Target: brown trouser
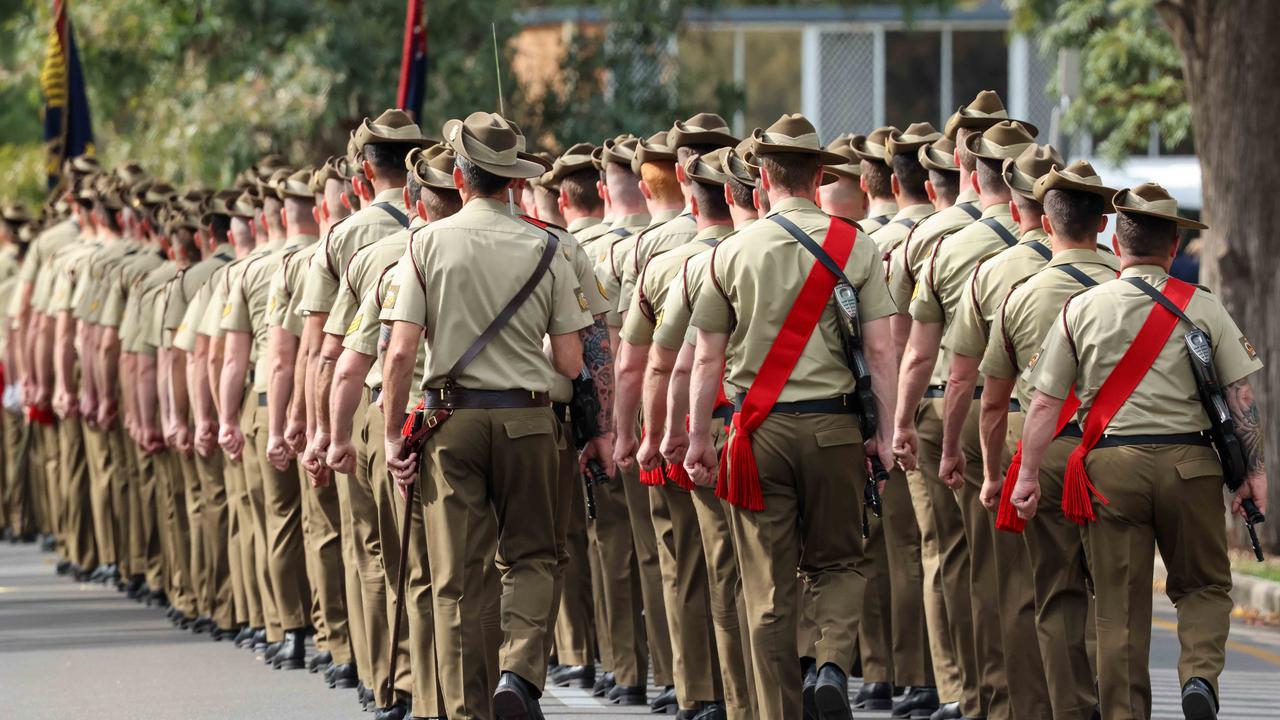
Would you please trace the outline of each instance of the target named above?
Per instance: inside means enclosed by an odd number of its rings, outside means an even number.
[[[384,442],[379,442],[385,431],[384,415],[377,404],[369,403],[363,418],[364,423],[363,432],[368,464],[365,476],[375,508],[375,522],[379,545],[379,551],[384,574],[386,604],[384,610],[388,622],[394,621],[397,601],[397,584],[400,571],[401,539],[400,533],[404,502],[387,471]],[[412,673],[411,648],[418,648],[418,655],[435,653],[430,637],[413,637],[412,628],[402,628],[398,644],[397,675],[395,679],[396,690],[406,695],[414,693],[416,679]],[[436,696],[434,677],[423,679],[425,690],[421,695]],[[414,638],[424,644],[413,643]],[[390,653],[387,647],[382,653]]]
[[[246,441],[242,456],[247,502],[246,515],[248,526],[252,539],[253,577],[258,587],[259,598],[266,626],[268,642],[274,643],[283,639],[283,628],[278,610],[276,592],[272,585],[272,575],[270,569],[270,546],[267,528],[267,504],[265,490],[264,470],[252,440],[255,425],[258,401],[256,395],[246,388],[242,409],[241,425]]]
[[[556,486],[554,495],[557,554],[553,614],[549,621],[549,628],[554,630],[553,634],[557,659],[563,665],[586,665],[593,662],[592,618],[590,576],[586,546],[586,509],[578,462],[578,453],[571,443],[567,443],[560,452]],[[566,421],[562,426],[562,433],[567,438],[572,437],[572,426]]]
[[[862,617],[859,625],[858,648],[862,666],[862,675],[864,682],[894,682],[894,660],[892,642],[892,623],[894,618],[889,563],[886,547],[884,520],[870,517],[868,521],[868,534],[863,540],[863,554],[859,563],[859,571],[865,579],[862,607]],[[887,498],[883,506],[888,507]]]
[[[491,687],[485,681],[483,618],[488,598],[484,597],[486,566],[494,558],[491,529],[496,524],[496,564],[501,576],[501,625],[503,636],[498,661],[499,670],[513,672],[540,689],[544,684],[550,639],[545,626],[553,601],[555,553],[553,498],[559,450],[566,441],[550,408],[523,409],[469,409],[457,411],[425,444],[420,490],[434,593],[435,629],[442,692],[448,716],[453,720],[489,717]]]
[[[883,495],[883,524],[892,602],[893,680],[897,686],[934,686],[934,681],[923,601],[923,570],[921,556],[921,536],[911,501],[911,492],[904,472],[894,469]]]
[[[1063,479],[1068,456],[1080,442],[1077,438],[1055,439],[1047,449],[1040,466],[1040,512],[1026,524],[1024,540],[1031,563],[1036,599],[1036,627],[1054,718],[1065,720],[1090,720],[1097,701],[1094,672],[1087,649],[1096,639],[1092,614],[1092,600],[1083,529],[1065,517],[1061,510]]]
[[[594,487],[598,518],[588,523],[588,532],[596,562],[593,568],[592,584],[598,596],[595,606],[597,634],[603,668],[614,673],[619,686],[640,686],[646,683],[648,655],[646,643],[640,571],[637,561],[638,552],[633,535],[633,528],[627,505],[628,494],[622,474],[614,476],[608,483]]]
[[[1035,590],[1030,559],[1024,542],[1014,534],[995,530],[995,513],[988,511],[987,516],[995,552],[997,597],[1005,667],[1012,716],[1020,720],[1053,720],[1048,687],[1038,641],[1030,641],[1037,635],[1036,622]],[[1009,413],[1005,452],[1002,468],[1006,468],[1021,433],[1026,414],[1019,412]],[[975,441],[973,446],[966,446],[968,464],[975,462],[972,452],[976,450],[978,464],[982,461],[980,444]],[[982,470],[975,473],[981,487]],[[971,414],[971,421],[976,426],[977,420]]]
[[[247,488],[242,457],[238,460],[224,459],[223,467],[228,499],[228,561],[235,602],[237,619],[255,628],[265,628],[265,616],[262,608],[260,592],[256,577],[251,511],[248,507]]]
[[[651,514],[657,539],[666,611],[671,634],[675,685],[680,708],[697,708],[697,702],[721,699],[723,692],[711,622],[706,566],[698,520],[689,491],[682,490],[671,483],[651,488]]]
[[[1205,446],[1143,445],[1092,450],[1086,461],[1087,474],[1108,504],[1094,503],[1098,519],[1087,527],[1089,552],[1097,605],[1098,663],[1101,713],[1108,720],[1150,718],[1152,705],[1149,666],[1152,607],[1151,580],[1156,546],[1168,570],[1166,592],[1177,609],[1180,652],[1178,670],[1182,685],[1193,677],[1202,678],[1218,690],[1218,678],[1222,671],[1233,603],[1229,595],[1232,584],[1225,531],[1222,468],[1214,449]]]
[[[21,439],[23,431],[24,420],[21,414],[9,412],[6,408],[3,412],[3,438],[5,449],[5,462],[7,510],[8,525],[15,535],[23,535],[36,531],[36,524],[33,507],[32,479],[36,474],[30,470],[36,462],[32,443],[26,448],[27,456],[24,461],[20,461],[19,454],[24,450]],[[27,472],[19,474],[19,462],[26,462]]]
[[[352,651],[360,682],[370,688],[374,687],[372,642],[365,625],[364,589],[359,572],[359,554],[356,549],[355,524],[352,508],[351,492],[354,479],[350,475],[334,473],[331,480],[337,492],[340,514],[340,539],[343,561],[343,575],[348,625]],[[355,440],[358,456],[363,447],[363,441],[358,436]]]
[[[100,562],[95,540],[92,507],[92,491],[85,454],[80,422],[77,418],[58,421],[59,455],[59,466],[63,483],[64,523],[64,534],[67,539],[70,559],[85,570],[92,570]]]
[[[230,560],[228,525],[228,496],[223,472],[222,453],[215,452],[208,457],[195,453],[193,457],[202,503],[199,531],[203,536],[205,583],[205,603],[211,610],[211,617],[218,628],[225,630],[233,629],[237,625]],[[193,538],[197,530],[192,528]]]
[[[671,636],[664,597],[662,572],[658,556],[657,537],[652,517],[650,489],[639,483],[638,467],[633,465],[631,469],[620,472],[611,482],[621,485],[625,494],[637,567],[643,608],[643,616],[654,684],[665,687],[674,685],[673,672],[673,654]]]
[[[301,629],[309,624],[311,594],[306,571],[301,519],[300,481],[297,465],[291,461],[284,471],[279,471],[267,459],[269,420],[264,394],[253,393],[257,404],[253,425],[247,429],[245,456],[252,452],[254,456],[245,462],[250,463],[256,460],[262,482],[264,525],[266,535],[267,565],[279,623],[282,629],[288,631]]]
[[[116,525],[113,517],[112,490],[115,461],[112,457],[107,433],[82,420],[80,422],[90,486],[90,502],[92,511],[93,529],[100,560],[105,565],[118,564],[118,559],[115,533]]]
[[[41,438],[40,448],[43,465],[43,485],[41,492],[44,498],[46,531],[54,535],[55,545],[59,554],[65,559],[71,560],[65,529],[64,483],[60,466],[60,444],[57,422],[46,425],[38,425]]]
[[[984,696],[981,687],[981,674],[976,651],[973,618],[974,592],[971,579],[970,558],[960,497],[943,484],[938,475],[941,456],[943,399],[925,399],[917,413],[919,448],[918,467],[932,514],[932,525],[936,533],[941,587],[947,627],[950,632],[961,691],[960,696],[940,695],[944,701],[960,700],[962,713],[967,717],[983,717],[989,702],[989,695]]]
[[[189,555],[189,564],[191,587],[195,593],[194,602],[198,615],[212,618],[212,606],[209,601],[209,583],[206,570],[206,557],[207,553],[203,528],[204,499],[201,490],[201,485],[193,454],[184,454],[175,451],[173,454],[180,469],[183,482],[182,489],[185,496],[186,533],[185,546]]]
[[[324,649],[331,653],[334,663],[339,665],[353,662],[346,600],[345,573],[340,532],[342,521],[336,485],[331,482],[323,487],[313,488],[309,476],[300,472],[300,484],[303,502],[310,505],[309,519],[310,541],[309,551],[313,556],[309,571],[315,573],[311,583],[319,605],[318,609],[324,629]]]
[[[795,718],[801,715],[801,677],[796,652],[799,598],[795,579],[797,568],[812,593],[812,606],[817,636],[814,657],[819,667],[832,662],[847,673],[853,665],[855,641],[861,613],[864,580],[857,569],[863,548],[860,536],[862,485],[865,480],[862,440],[854,415],[814,414],[810,415],[772,414],[753,433],[752,442],[766,509],[755,513],[732,507],[729,514],[741,572],[760,715],[764,718]]]
[[[125,442],[131,447],[137,464],[137,505],[133,509],[132,518],[136,519],[141,531],[141,538],[147,582],[153,589],[169,591],[160,534],[160,478],[165,472],[165,467],[156,457],[144,454],[136,443],[129,440]]]
[[[723,686],[722,694],[729,720],[749,720],[756,717],[753,707],[754,683],[750,681],[751,664],[749,654],[750,641],[738,562],[734,548],[726,503],[716,496],[714,487],[699,487],[690,492],[701,536],[706,569],[710,612],[714,633],[716,655],[710,660],[719,669]]]
[[[143,573],[143,567],[131,563],[136,558],[131,542],[131,487],[136,487],[136,481],[130,457],[125,445],[123,430],[118,423],[104,432],[111,462],[110,501],[117,560],[121,567],[122,575],[135,576]]]

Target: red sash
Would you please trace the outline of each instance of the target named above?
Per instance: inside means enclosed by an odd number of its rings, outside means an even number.
[[[1022,442],[1020,439],[1005,476],[996,519],[996,529],[1014,533],[1021,533],[1025,530],[1026,521],[1018,515],[1017,511],[1011,500],[1015,483],[1020,470],[1022,454]],[[1056,438],[1071,421],[1079,408],[1080,401],[1072,389],[1065,401],[1057,421],[1054,437]]]
[[[1131,395],[1165,346],[1178,321],[1177,317],[1156,302],[1152,307],[1143,326],[1122,358],[1101,386],[1084,420],[1082,441],[1069,457],[1064,479],[1062,506],[1064,516],[1081,526],[1096,519],[1090,495],[1096,496],[1103,504],[1109,503],[1097,490],[1088,478],[1085,467],[1085,458],[1101,438],[1106,428],[1116,413]],[[1195,291],[1194,286],[1170,276],[1163,292],[1179,309],[1185,309]]]
[[[721,459],[716,495],[745,510],[758,511],[765,507],[750,436],[767,418],[785,386],[832,295],[837,278],[819,262],[815,261],[796,299],[746,395],[740,410],[733,415],[731,432]],[[857,235],[856,226],[832,216],[822,247],[839,266],[843,267],[851,254]]]

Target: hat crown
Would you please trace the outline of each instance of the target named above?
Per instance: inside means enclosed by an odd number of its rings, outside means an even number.
[[[1051,144],[1039,145],[1032,144],[1025,149],[1012,161],[1019,171],[1036,178],[1048,173],[1054,166],[1061,167],[1066,163],[1060,153]]]
[[[1059,172],[1062,175],[1076,181],[1088,184],[1102,186],[1102,181],[1100,176],[1089,162],[1082,160],[1076,160],[1062,168]]]
[[[708,131],[729,132],[728,123],[718,114],[705,112],[701,112],[694,115],[682,123],[678,120],[675,125],[682,129],[691,130]]]
[[[789,139],[799,144],[810,139],[816,148],[818,143],[816,127],[800,113],[785,114],[763,131],[764,137],[775,137],[779,139]]]
[[[569,158],[579,156],[589,156],[594,152],[596,148],[593,144],[585,142],[580,142],[571,146],[561,154],[560,158]]]
[[[993,90],[981,90],[968,105],[961,109],[961,114],[980,117],[994,117],[1007,118],[1007,112],[998,93]]]
[[[993,125],[982,133],[983,139],[997,146],[1006,147],[1034,142],[1034,138],[1022,123],[1015,121],[1004,120]]]
[[[932,143],[918,148],[918,159],[926,169],[938,171],[958,171],[958,167],[955,162],[954,155],[956,146],[953,140],[944,136]]]
[[[647,138],[639,141],[637,145],[649,151],[668,152],[672,151],[669,145],[669,132],[664,130],[653,133]]]
[[[518,152],[519,135],[513,128],[510,122],[497,113],[478,111],[471,114],[451,130],[446,132],[447,140],[453,142],[465,137],[499,154]]]
[[[880,127],[874,130],[866,136],[865,141],[868,145],[884,146],[889,137],[901,131],[892,125]]]
[[[689,158],[684,165],[684,169],[694,180],[708,184],[719,185],[725,184],[728,179],[725,169],[725,161],[732,149],[723,147],[710,152]]]
[[[911,124],[903,131],[897,133],[896,137],[906,140],[915,140],[928,138],[932,141],[941,135],[929,122],[917,122]]]
[[[1176,202],[1170,193],[1158,183],[1150,182],[1140,184],[1129,191],[1130,198],[1136,198],[1148,204],[1157,202],[1170,201],[1174,202],[1176,208]]]
[[[369,124],[376,126],[380,126],[388,128],[401,128],[412,127],[417,130],[417,125],[407,113],[399,109],[387,109]]]

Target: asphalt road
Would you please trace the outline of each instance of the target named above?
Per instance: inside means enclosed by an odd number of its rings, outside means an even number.
[[[34,546],[0,545],[0,718],[35,720],[92,717],[96,720],[165,720],[262,719],[355,720],[362,717],[353,691],[328,690],[316,675],[300,671],[272,671],[245,651],[173,628],[158,610],[147,609],[102,586],[79,584],[53,574],[53,556],[39,553]],[[1280,631],[1233,624],[1223,688],[1222,720],[1280,718]],[[1164,600],[1157,603],[1152,664],[1156,719],[1180,719],[1173,608]],[[606,706],[583,691],[552,688],[543,702],[548,718],[592,718],[647,714],[647,708],[622,709]],[[887,717],[887,713],[855,714],[858,719]]]

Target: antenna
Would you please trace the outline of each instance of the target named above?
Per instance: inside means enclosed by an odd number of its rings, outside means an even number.
[[[506,119],[505,107],[502,87],[500,61],[496,31],[496,23],[491,22],[491,31],[493,42],[493,48],[495,63],[495,74],[497,82],[498,96],[501,116]],[[517,215],[517,206],[514,196],[514,192],[509,186],[507,190],[509,210],[513,215]]]

